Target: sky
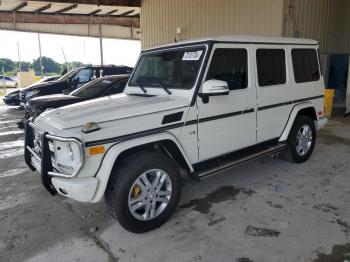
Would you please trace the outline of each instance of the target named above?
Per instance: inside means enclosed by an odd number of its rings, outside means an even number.
[[[42,56],[46,56],[51,58],[60,63],[64,63],[64,57],[62,51],[63,48],[67,61],[79,61],[85,63],[90,63],[96,65],[100,64],[100,57],[99,38],[60,35],[46,34],[40,34]],[[31,33],[14,31],[0,30],[0,58],[8,58],[18,62],[17,41],[19,44],[21,61],[26,61],[30,62],[39,57],[38,33]],[[109,64],[134,66],[141,50],[141,46],[140,41],[130,40],[104,39],[103,40],[104,64]]]

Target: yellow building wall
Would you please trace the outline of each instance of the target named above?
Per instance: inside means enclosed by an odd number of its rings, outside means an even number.
[[[350,0],[285,0],[285,29],[284,36],[299,37],[317,39],[320,43],[320,48],[322,53],[335,53],[350,52]]]
[[[237,34],[276,36],[282,36],[283,30],[284,0],[184,0],[143,0],[141,8],[141,39],[143,48],[152,47],[161,44],[173,42],[176,40],[183,40],[211,36]],[[181,34],[177,35],[177,27],[181,27]]]

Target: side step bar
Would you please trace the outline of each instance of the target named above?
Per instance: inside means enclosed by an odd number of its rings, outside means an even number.
[[[272,155],[281,151],[286,148],[286,144],[278,144],[277,146],[271,147],[259,152],[254,153],[250,155],[239,158],[232,161],[216,167],[200,172],[196,174],[197,178],[201,179],[206,178],[213,175],[218,172],[249,162],[263,157],[265,156]]]

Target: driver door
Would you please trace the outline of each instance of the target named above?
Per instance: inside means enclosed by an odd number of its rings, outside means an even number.
[[[91,77],[92,73],[91,69],[87,68],[81,70],[74,76],[73,81],[74,86],[73,89],[74,89],[78,88],[91,80]]]
[[[199,115],[198,140],[199,138],[199,161],[205,160],[244,148],[255,144],[256,140],[256,98],[253,79],[251,60],[251,49],[245,45],[227,44],[216,44],[213,49],[205,75],[204,81],[216,79],[226,81],[230,90],[228,95],[210,96],[208,104],[199,97],[197,99],[197,103]]]

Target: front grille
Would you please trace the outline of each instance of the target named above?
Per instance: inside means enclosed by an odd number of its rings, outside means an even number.
[[[32,165],[32,158],[34,159],[36,158],[39,163],[40,167],[38,170],[41,176],[41,180],[46,189],[52,194],[56,194],[56,190],[54,188],[51,183],[51,178],[48,173],[53,171],[52,160],[52,152],[51,150],[52,146],[48,143],[53,142],[48,140],[46,136],[47,134],[30,122],[29,121],[26,123],[25,134],[25,162],[33,171],[37,169],[37,165]]]
[[[34,129],[33,144],[33,148],[36,153],[40,156],[42,151],[42,138],[40,133],[35,130]]]

